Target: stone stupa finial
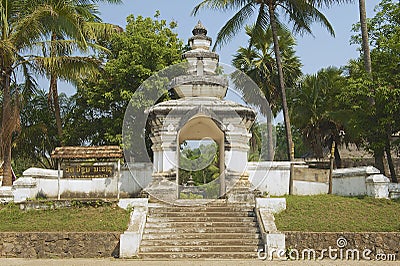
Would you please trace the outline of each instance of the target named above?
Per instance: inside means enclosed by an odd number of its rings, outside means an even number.
[[[193,35],[195,36],[199,35],[203,35],[206,36],[207,34],[207,30],[203,25],[200,20],[199,20],[197,24],[192,31]]]

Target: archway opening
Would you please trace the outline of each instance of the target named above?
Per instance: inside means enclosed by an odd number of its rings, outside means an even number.
[[[203,199],[218,198],[225,193],[225,179],[224,172],[225,168],[224,157],[224,134],[210,117],[203,116],[196,116],[188,121],[179,132],[178,137],[178,158],[177,181],[179,186],[178,197],[182,199]]]

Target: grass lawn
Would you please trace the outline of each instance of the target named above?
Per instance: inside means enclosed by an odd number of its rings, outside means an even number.
[[[0,232],[7,232],[15,231],[24,232],[30,231],[41,232],[59,231],[70,232],[101,231],[115,231],[122,232],[126,230],[128,225],[129,217],[129,212],[116,206],[86,207],[75,207],[51,210],[36,210],[24,211],[20,210],[18,205],[10,204],[8,205],[0,205]]]
[[[287,209],[279,214],[275,215],[277,228],[281,231],[298,231],[321,232],[400,232],[400,200],[395,200],[375,199],[368,197],[344,197],[333,195],[318,195],[316,196],[287,196]]]

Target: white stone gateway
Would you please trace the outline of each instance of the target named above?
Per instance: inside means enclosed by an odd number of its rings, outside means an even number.
[[[170,85],[170,89],[174,90],[180,99],[162,102],[148,109],[151,131],[152,148],[154,155],[154,166],[153,181],[145,190],[151,195],[161,200],[170,202],[179,198],[181,188],[179,178],[179,159],[180,145],[187,140],[194,140],[213,139],[219,146],[219,164],[220,174],[218,179],[220,196],[225,195],[242,176],[242,185],[250,187],[247,177],[243,176],[246,167],[249,148],[248,142],[251,136],[249,130],[255,119],[255,112],[249,107],[230,101],[224,100],[228,87],[228,80],[217,72],[219,56],[210,50],[211,38],[206,35],[207,31],[200,22],[193,30],[193,36],[188,40],[191,50],[183,54],[183,58],[188,60],[188,67],[185,74],[174,78]],[[240,200],[230,196],[231,201]]]

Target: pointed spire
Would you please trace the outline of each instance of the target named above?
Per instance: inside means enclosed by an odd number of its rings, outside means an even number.
[[[199,20],[197,24],[192,31],[193,35],[195,36],[199,35],[203,35],[206,36],[207,34],[207,30],[203,25],[200,20]]]

